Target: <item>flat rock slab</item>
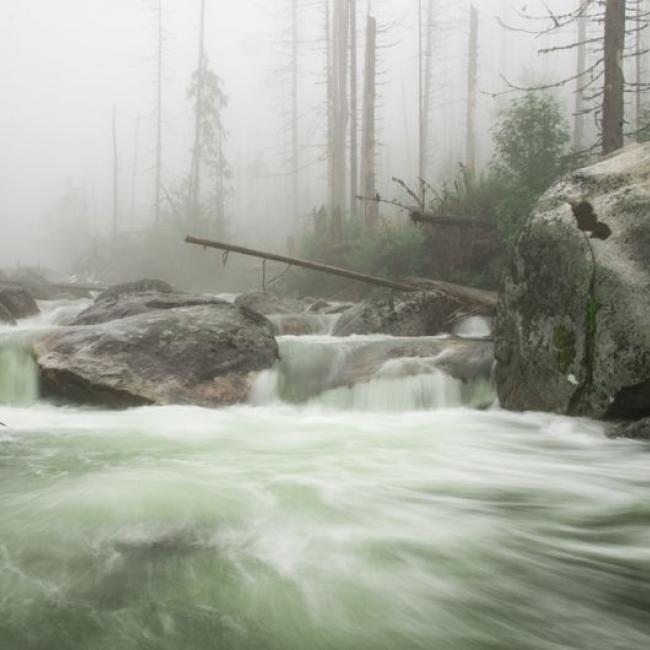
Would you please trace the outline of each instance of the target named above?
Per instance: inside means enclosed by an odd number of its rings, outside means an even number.
[[[190,404],[212,407],[236,404],[246,400],[253,380],[258,372],[270,368],[278,358],[278,350],[271,324],[263,317],[227,303],[216,302],[182,307],[152,309],[124,317],[64,328],[35,346],[44,396],[82,404],[114,408],[153,404]]]

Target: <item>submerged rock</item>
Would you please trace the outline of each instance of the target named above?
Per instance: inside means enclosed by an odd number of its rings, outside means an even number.
[[[193,404],[211,407],[234,404],[246,400],[256,373],[272,366],[279,356],[270,322],[259,315],[224,302],[190,304],[193,299],[189,296],[184,303],[172,306],[164,301],[171,294],[142,294],[140,301],[118,297],[113,305],[116,310],[137,312],[123,317],[110,318],[110,309],[86,315],[87,324],[64,328],[35,346],[44,396],[84,404],[118,408],[150,404]],[[108,302],[100,299],[95,307]]]
[[[542,197],[520,235],[500,298],[496,322],[497,385],[502,406],[513,410],[538,410],[595,417],[632,419],[650,415],[650,219],[650,145],[634,145],[563,178]],[[611,232],[589,234],[578,228],[578,207],[588,205],[590,214]]]
[[[28,318],[40,314],[40,309],[32,296],[27,290],[20,288],[0,288],[0,303],[11,316],[14,320]]]
[[[394,297],[392,301],[386,298],[374,299],[357,304],[343,313],[338,321],[334,330],[334,336],[344,336],[370,334],[387,334],[395,336],[417,337],[430,336],[449,331],[452,317],[458,309],[458,305],[435,293],[429,292],[419,292]]]
[[[646,418],[635,422],[620,424],[608,435],[613,438],[626,438],[638,440],[650,440],[650,418]]]
[[[267,292],[250,292],[239,295],[235,301],[236,305],[248,308],[260,314],[266,315],[289,314],[299,314],[305,311],[306,305],[301,301],[279,296],[275,294]]]

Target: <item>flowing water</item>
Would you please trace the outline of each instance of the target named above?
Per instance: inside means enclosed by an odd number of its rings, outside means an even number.
[[[0,441],[0,650],[291,650],[530,649],[641,650],[650,646],[650,448],[640,443],[607,440],[599,423],[539,414],[510,414],[495,408],[470,409],[475,393],[489,390],[484,384],[468,390],[426,360],[389,360],[367,381],[332,388],[354,350],[386,344],[382,337],[334,340],[330,337],[282,337],[283,365],[259,378],[253,405],[217,410],[183,407],[140,408],[117,413],[51,405],[38,401],[35,368],[25,344],[48,329],[77,306],[58,305],[42,317],[0,334]]]

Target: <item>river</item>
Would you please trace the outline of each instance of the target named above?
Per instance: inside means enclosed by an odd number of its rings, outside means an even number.
[[[5,650],[411,650],[518,650],[527,649],[644,650],[650,647],[650,447],[637,442],[608,440],[600,423],[541,414],[513,414],[485,404],[488,386],[474,386],[469,393],[460,383],[431,368],[401,374],[392,366],[363,386],[294,390],[315,373],[325,382],[347,350],[376,341],[377,337],[334,340],[325,333],[309,337],[279,337],[285,367],[261,376],[250,404],[216,411],[191,407],[153,407],[114,412],[51,405],[39,400],[34,366],[24,346],[84,304],[47,304],[45,316],[0,331],[0,420],[8,426],[0,429],[0,649]]]

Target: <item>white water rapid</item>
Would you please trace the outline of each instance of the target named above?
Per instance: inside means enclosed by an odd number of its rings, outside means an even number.
[[[600,423],[541,414],[511,414],[497,408],[488,370],[476,379],[461,379],[465,352],[455,337],[410,341],[382,337],[280,336],[281,363],[258,379],[250,405],[214,410],[190,407],[150,407],[114,412],[48,404],[38,399],[36,370],[29,343],[81,308],[83,303],[42,304],[46,313],[15,328],[0,327],[0,421],[8,426],[0,428],[0,650],[561,650],[645,650],[650,644],[650,448],[640,443],[608,440]],[[476,322],[458,336],[484,335]],[[480,355],[470,367],[484,367]],[[453,367],[459,379],[444,371]]]

